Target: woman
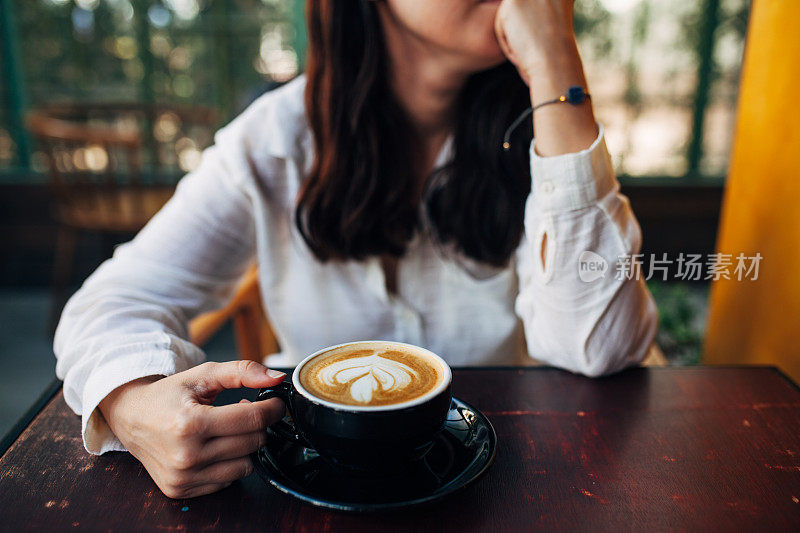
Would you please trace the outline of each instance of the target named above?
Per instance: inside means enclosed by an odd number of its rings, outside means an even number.
[[[283,364],[293,364],[320,347],[352,340],[380,338],[424,345],[454,364],[508,364],[531,358],[594,377],[641,361],[654,335],[657,312],[642,281],[609,274],[589,283],[578,279],[578,256],[590,250],[612,264],[619,256],[638,252],[641,231],[614,177],[600,126],[596,124],[589,99],[543,105],[502,146],[505,130],[528,107],[556,99],[572,86],[586,86],[572,28],[572,0],[436,0],[308,0],[309,54],[307,75],[262,97],[219,133],[197,169],[182,180],[173,199],[138,236],[95,272],[67,305],[56,336],[57,369],[68,404],[83,417],[84,444],[90,453],[127,449],[141,461],[163,492],[170,497],[196,496],[217,490],[252,471],[247,455],[263,444],[264,428],[282,416],[280,400],[212,408],[211,401],[224,388],[273,386],[284,376],[255,363],[200,364],[204,353],[187,341],[187,321],[198,313],[221,306],[248,265],[257,259],[262,295],[281,345]]]

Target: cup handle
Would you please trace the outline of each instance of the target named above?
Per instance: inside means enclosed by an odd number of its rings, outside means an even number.
[[[283,401],[291,416],[294,420],[294,411],[292,397],[294,390],[290,382],[284,381],[273,387],[260,389],[255,401],[260,401],[278,397]],[[271,430],[280,437],[291,442],[296,442],[308,447],[310,446],[298,432],[294,424],[280,420],[270,426]]]

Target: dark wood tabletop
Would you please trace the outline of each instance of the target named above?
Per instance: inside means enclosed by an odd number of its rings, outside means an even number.
[[[79,418],[68,409],[59,390],[0,458],[0,530],[189,530],[229,530],[374,531],[379,530],[492,531],[544,529],[579,530],[800,530],[800,390],[774,368],[687,368],[633,369],[608,378],[589,379],[552,369],[455,369],[454,394],[485,413],[495,426],[499,442],[496,460],[487,473],[473,485],[431,506],[381,514],[357,515],[318,509],[283,494],[253,475],[216,494],[188,500],[171,500],[163,496],[138,462],[127,453],[111,453],[96,458],[83,450]]]

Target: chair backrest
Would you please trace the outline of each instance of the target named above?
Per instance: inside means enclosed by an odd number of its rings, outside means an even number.
[[[229,321],[233,323],[235,339],[239,358],[262,362],[265,356],[279,352],[279,345],[261,300],[257,266],[253,265],[242,278],[231,301],[222,309],[206,313],[195,318],[190,325],[190,337],[193,343],[202,346]]]
[[[79,105],[50,105],[30,113],[28,120],[30,129],[47,159],[51,186],[62,218],[84,220],[76,225],[98,225],[113,230],[116,223],[122,231],[135,231],[164,204],[180,176],[198,163],[202,148],[211,143],[217,114],[206,108],[191,109],[127,104],[100,104],[91,106]]]
[[[800,2],[757,0],[752,5],[739,99],[737,126],[724,202],[717,248],[731,263],[729,279],[720,278],[712,283],[708,324],[704,349],[704,362],[724,364],[773,364],[779,366],[796,380],[800,380],[800,249],[800,219],[797,213],[800,196],[800,183],[798,179],[800,135],[800,106],[796,105],[797,89],[800,84],[800,41],[797,37],[796,22],[800,17]],[[736,272],[739,254],[743,257],[746,270],[744,277]],[[758,265],[758,273],[751,269]]]
[[[51,185],[58,196],[66,202],[72,202],[77,195],[83,200],[91,197],[90,191],[116,188],[128,184],[138,184],[141,171],[141,152],[142,140],[138,131],[118,129],[75,123],[40,112],[32,112],[28,119],[29,127],[46,155],[49,168]]]
[[[205,107],[188,107],[126,103],[99,103],[95,104],[50,104],[33,111],[29,116],[29,124],[35,136],[43,146],[71,144],[77,148],[89,144],[99,145],[120,143],[127,144],[137,138],[138,165],[147,171],[149,177],[174,179],[194,167],[199,160],[200,151],[211,144],[214,132],[218,124],[218,114],[214,109]],[[96,150],[93,158],[88,162],[100,167],[104,159]],[[70,168],[76,166],[66,161],[61,161],[63,167]],[[80,166],[81,154],[71,156]]]

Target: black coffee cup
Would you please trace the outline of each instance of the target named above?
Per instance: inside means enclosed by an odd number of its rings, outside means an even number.
[[[322,458],[336,467],[353,473],[372,474],[385,474],[401,470],[413,461],[421,459],[432,446],[436,436],[443,428],[450,405],[452,373],[444,360],[424,348],[402,343],[383,341],[359,341],[325,348],[307,357],[296,367],[290,384],[287,380],[275,387],[259,390],[257,401],[280,397],[287,406],[292,422],[280,421],[269,428],[278,436],[314,449]],[[440,365],[444,378],[440,384],[426,394],[408,401],[390,405],[374,406],[358,406],[335,403],[313,395],[302,386],[299,379],[300,371],[305,364],[316,357],[337,348],[364,345],[377,343],[393,346],[402,350],[423,355]]]

